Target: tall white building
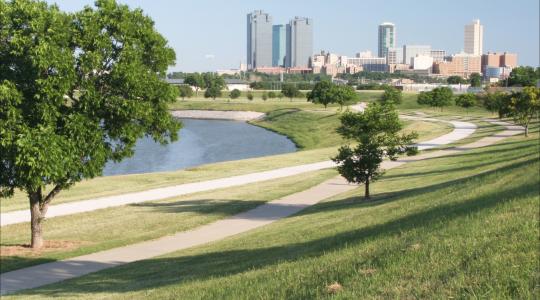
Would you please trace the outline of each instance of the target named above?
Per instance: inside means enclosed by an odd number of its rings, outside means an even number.
[[[393,48],[396,44],[396,26],[392,23],[386,22],[379,25],[378,30],[378,57],[386,58],[388,50],[388,48]]]
[[[478,19],[473,21],[473,23],[465,25],[464,36],[464,52],[468,54],[477,55],[482,55],[483,51],[483,27]]]
[[[414,64],[413,63],[412,59],[417,56],[431,56],[431,46],[429,45],[404,45],[403,48],[403,63],[408,64],[412,66]]]
[[[269,14],[265,13],[261,10],[257,10],[247,15],[247,66],[249,70],[261,67],[268,67],[272,66],[272,36],[273,32],[272,25],[272,18]]]

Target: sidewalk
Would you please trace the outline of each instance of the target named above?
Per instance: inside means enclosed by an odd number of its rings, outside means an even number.
[[[258,182],[292,176],[308,172],[320,170],[335,167],[335,164],[331,160],[315,163],[283,168],[267,171],[253,173],[212,180],[190,183],[144,191],[104,197],[94,199],[77,201],[56,205],[51,205],[48,210],[46,218],[50,218],[67,215],[91,211],[106,208],[149,201],[159,200],[193,193],[243,185]],[[468,122],[452,121],[447,121],[430,118],[403,116],[404,118],[411,119],[431,121],[448,122],[454,126],[454,130],[447,134],[431,140],[422,142],[418,144],[418,150],[424,150],[429,149],[452,143],[471,135],[476,129],[476,125]],[[30,222],[30,211],[28,209],[2,213],[0,215],[0,226],[4,226],[14,224],[26,222]]]
[[[155,240],[81,256],[61,261],[43,264],[6,273],[0,275],[0,295],[37,287],[84,275],[108,268],[169,253],[219,240],[266,225],[296,213],[305,208],[315,204],[320,201],[353,189],[358,186],[345,183],[344,179],[338,176],[304,191],[275,200],[248,211],[198,228]],[[498,123],[506,126],[507,130],[497,134],[460,147],[426,153],[417,156],[407,157],[397,161],[383,161],[382,169],[389,169],[397,167],[409,162],[448,155],[479,147],[487,146],[506,138],[523,132],[519,126],[511,126],[507,123]]]

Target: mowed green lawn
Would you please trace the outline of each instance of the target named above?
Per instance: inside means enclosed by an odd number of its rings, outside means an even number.
[[[270,112],[268,120],[254,121],[253,124],[278,132],[291,138],[301,151],[294,153],[205,165],[178,171],[141,174],[100,177],[78,183],[69,190],[63,191],[53,200],[52,205],[84,199],[101,197],[179,184],[245,174],[272,169],[328,160],[331,156],[335,155],[337,147],[344,142],[335,130],[339,125],[339,114],[332,110],[316,109],[315,105],[304,101],[300,103],[293,102],[294,108],[288,108],[288,102],[271,104],[279,108]],[[417,122],[405,121],[406,131],[415,130],[420,133],[420,140],[425,140],[448,132],[453,129],[445,123]],[[28,201],[26,195],[20,191],[12,198],[0,200],[0,208],[2,212],[24,209],[28,209]],[[260,107],[266,104],[257,102],[248,105]],[[211,102],[220,105],[230,105],[222,102]],[[208,106],[210,101],[200,101]],[[305,110],[300,108],[304,106],[310,108]]]
[[[21,246],[29,244],[30,233],[28,224],[18,224],[1,227],[0,273],[33,265],[77,256],[158,238],[197,227],[255,207],[264,203],[287,195],[305,190],[338,174],[335,170],[330,169],[236,187],[227,188],[155,201],[97,210],[90,212],[47,219],[44,224],[44,235],[46,246],[44,250],[36,252]]]
[[[514,137],[495,145],[468,151],[455,155],[410,163],[387,172],[380,181],[373,184],[373,201],[361,201],[362,187],[309,208],[297,215],[253,231],[218,242],[115,268],[30,291],[5,299],[29,299],[47,297],[77,297],[87,299],[117,298],[128,299],[274,299],[278,298],[305,299],[337,297],[343,299],[382,298],[491,298],[530,299],[538,296],[539,197],[540,175],[538,128],[530,138]]]

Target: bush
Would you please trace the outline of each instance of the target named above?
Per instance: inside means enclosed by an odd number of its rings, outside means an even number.
[[[249,101],[253,100],[253,94],[250,92],[248,92],[246,96],[248,100],[251,100]]]
[[[233,89],[230,93],[229,95],[231,99],[237,99],[239,96],[240,98],[241,92],[237,89]]]

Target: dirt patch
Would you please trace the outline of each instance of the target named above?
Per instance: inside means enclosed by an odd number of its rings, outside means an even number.
[[[326,287],[327,293],[332,294],[334,294],[342,290],[343,289],[342,285],[337,282],[332,283],[334,284],[329,285]]]
[[[78,248],[84,244],[88,244],[88,242],[78,241],[63,241],[52,240],[48,241],[44,241],[44,245],[41,249],[35,250],[32,249],[29,244],[4,245],[0,246],[0,257],[15,256],[40,256],[42,253],[56,251],[60,250],[64,251],[71,250]]]

